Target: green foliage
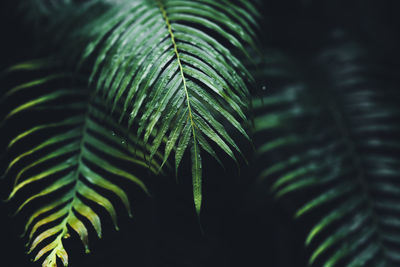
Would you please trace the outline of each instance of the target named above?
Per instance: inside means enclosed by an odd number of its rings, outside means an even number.
[[[250,96],[247,86],[253,81],[250,74],[235,54],[248,56],[246,45],[254,46],[257,10],[246,1],[181,1],[177,0],[159,1],[135,0],[137,1],[90,1],[80,6],[78,11],[70,8],[59,18],[55,18],[48,31],[58,37],[59,42],[69,41],[63,52],[80,58],[78,66],[87,63],[92,67],[90,81],[96,89],[96,94],[102,97],[113,112],[117,106],[123,105],[120,120],[127,119],[129,129],[134,124],[138,125],[136,135],[152,146],[151,157],[158,151],[164,138],[169,139],[163,151],[165,163],[174,149],[176,173],[186,151],[190,151],[192,162],[193,187],[196,210],[199,215],[201,206],[202,155],[203,151],[220,161],[213,143],[237,162],[235,153],[242,153],[237,143],[226,130],[229,124],[249,140],[243,124],[248,121],[246,115],[250,101]],[[73,24],[64,23],[68,16],[74,17]],[[77,21],[85,26],[76,29]],[[82,48],[77,54],[76,45]],[[58,16],[58,10],[52,16]],[[238,49],[239,53],[232,53]]]
[[[254,100],[255,116],[255,142],[258,148],[255,164],[260,181],[267,179],[271,184],[270,191],[278,198],[298,195],[302,205],[297,208],[296,218],[311,214],[319,218],[311,228],[305,242],[313,250],[308,264],[319,266],[365,266],[370,263],[374,266],[390,266],[398,262],[400,254],[396,248],[400,243],[399,235],[400,225],[398,219],[398,199],[400,191],[397,180],[400,161],[397,156],[400,146],[398,138],[399,130],[398,124],[400,111],[394,85],[379,83],[382,73],[373,65],[372,54],[353,43],[346,43],[323,50],[318,57],[308,66],[303,63],[299,66],[294,59],[279,53],[268,53],[257,76],[279,85],[279,89]],[[388,71],[386,80],[393,80]]]
[[[35,212],[26,224],[26,231],[40,214],[51,211],[49,215],[35,223],[28,237],[31,241],[30,252],[48,237],[55,235],[56,239],[41,250],[35,260],[50,251],[42,266],[56,266],[56,256],[61,257],[65,266],[68,261],[61,240],[69,235],[67,226],[72,227],[80,236],[87,250],[87,230],[75,212],[89,219],[100,236],[100,224],[98,216],[78,196],[97,203],[105,208],[116,222],[115,212],[111,202],[89,187],[88,183],[100,186],[117,194],[129,210],[129,204],[125,191],[107,178],[109,174],[121,176],[134,182],[146,190],[144,184],[136,177],[119,165],[122,160],[146,167],[155,173],[159,172],[169,159],[172,152],[175,156],[175,168],[177,172],[184,155],[190,153],[195,208],[199,217],[202,200],[202,154],[206,153],[220,162],[218,149],[237,162],[237,154],[243,153],[227,128],[232,128],[249,141],[245,128],[250,101],[248,86],[254,80],[238,58],[239,54],[248,57],[248,46],[255,47],[254,42],[258,11],[248,1],[223,1],[139,0],[105,1],[93,0],[82,3],[71,1],[61,1],[54,3],[35,1],[23,3],[21,7],[35,23],[38,36],[49,40],[49,47],[61,47],[52,57],[75,72],[68,74],[73,81],[82,80],[91,86],[82,86],[73,83],[69,86],[61,85],[37,95],[13,108],[5,120],[30,109],[60,109],[70,115],[60,121],[59,117],[50,118],[45,124],[37,125],[17,135],[10,143],[9,148],[39,132],[51,132],[52,136],[46,136],[46,140],[35,140],[35,146],[12,158],[6,170],[6,176],[10,176],[10,170],[17,169],[14,186],[9,199],[24,188],[41,181],[47,183],[40,192],[28,197],[18,210],[37,198],[48,195],[60,189],[69,188],[58,199]],[[38,85],[45,87],[48,81],[66,78],[61,74],[47,73],[44,77],[12,89],[5,96],[10,97],[17,92],[31,90]],[[134,144],[136,150],[131,150],[116,137],[110,134],[114,128],[128,136],[127,142]],[[59,219],[63,221],[34,238],[38,227]],[[116,121],[108,120],[106,125],[99,122],[108,115],[118,117]],[[36,69],[36,64],[26,63],[15,68]],[[89,78],[78,76],[87,69],[91,74]],[[39,164],[47,167],[31,173]],[[27,162],[20,160],[32,155]]]
[[[256,12],[251,5],[238,6],[228,1],[221,2],[211,1],[181,1],[175,0],[159,1],[126,1],[114,6],[84,26],[76,36],[87,39],[87,45],[81,60],[85,62],[93,53],[95,58],[90,80],[95,81],[97,93],[103,96],[112,107],[112,111],[123,101],[123,110],[120,118],[128,117],[128,128],[138,122],[137,136],[143,137],[145,143],[152,142],[151,158],[160,148],[163,138],[169,138],[164,150],[164,163],[175,148],[175,166],[177,171],[185,151],[189,150],[191,154],[194,198],[197,213],[200,214],[201,200],[202,150],[219,160],[214,149],[208,142],[212,141],[236,161],[233,150],[241,151],[221,122],[221,118],[239,131],[243,136],[248,137],[240,121],[245,121],[250,97],[244,80],[251,76],[227,46],[209,33],[213,33],[246,54],[245,43],[253,45],[254,30],[255,22],[253,16]],[[150,141],[150,136],[156,132],[156,136]],[[248,14],[244,18],[240,14]]]
[[[30,190],[30,194],[19,207],[17,213],[37,199],[47,197],[47,204],[34,211],[26,223],[24,235],[28,236],[29,254],[50,236],[54,239],[37,253],[35,261],[50,251],[42,266],[56,266],[56,257],[61,258],[64,265],[68,265],[68,257],[61,240],[70,236],[69,226],[79,235],[88,253],[88,230],[79,216],[85,217],[93,226],[100,239],[102,234],[100,218],[90,206],[94,203],[103,207],[110,215],[116,229],[118,229],[116,211],[110,200],[94,187],[106,189],[118,196],[131,216],[130,202],[124,189],[120,187],[112,177],[119,177],[133,182],[147,193],[147,188],[141,180],[134,175],[134,167],[148,168],[155,174],[160,167],[161,154],[149,160],[150,148],[131,134],[126,135],[126,140],[120,137],[127,131],[108,114],[102,99],[91,95],[84,79],[71,74],[62,72],[51,74],[58,66],[46,61],[35,61],[16,65],[10,69],[10,74],[28,72],[44,76],[17,86],[7,92],[3,101],[10,101],[14,97],[29,93],[33,96],[11,109],[5,119],[4,124],[16,117],[13,122],[17,124],[23,124],[25,119],[23,115],[33,111],[48,115],[45,123],[34,126],[19,133],[9,142],[8,149],[10,156],[6,174],[15,173],[14,185],[8,199],[10,200],[25,190]],[[23,152],[12,153],[13,147],[24,145]],[[51,225],[44,232],[41,226]],[[33,186],[43,181],[40,188]],[[135,144],[134,148],[127,144]],[[38,70],[45,73],[39,74]]]
[[[33,24],[40,58],[47,59],[26,62],[9,68],[2,77],[1,108],[3,109],[1,131],[9,138],[3,160],[4,177],[13,184],[7,201],[20,202],[15,213],[29,212],[24,232],[29,253],[35,253],[35,261],[44,258],[43,267],[54,266],[61,260],[64,266],[68,266],[68,256],[63,240],[77,233],[87,253],[90,228],[102,237],[101,210],[108,214],[118,230],[115,198],[132,214],[125,181],[130,181],[148,194],[144,173],[157,175],[168,171],[172,156],[176,175],[183,162],[188,162],[191,173],[195,211],[201,216],[203,176],[214,172],[202,165],[207,157],[225,166],[225,157],[240,166],[246,145],[253,142],[255,149],[249,171],[258,178],[256,186],[280,200],[288,198],[296,209],[295,218],[314,217],[304,244],[310,252],[309,266],[398,266],[400,261],[399,182],[399,99],[392,72],[380,69],[374,54],[355,43],[345,42],[300,57],[269,49],[260,57],[257,46],[260,30],[258,24],[261,17],[255,1],[239,0],[63,0],[55,1],[33,0],[21,2],[20,7],[28,24]],[[264,92],[251,91],[256,82]],[[15,81],[18,85],[9,87],[7,79]],[[245,172],[241,178],[248,179],[251,175]]]

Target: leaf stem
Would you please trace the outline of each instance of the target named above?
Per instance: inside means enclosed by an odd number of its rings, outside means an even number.
[[[189,92],[187,87],[186,78],[184,72],[183,67],[174,34],[172,28],[171,24],[164,6],[161,0],[157,0],[158,5],[161,11],[163,17],[167,25],[168,31],[172,41],[179,68],[183,83],[183,85],[186,97],[188,113],[192,130],[193,138],[193,147],[194,151],[193,152],[195,156],[193,157],[194,161],[194,172],[193,182],[199,183],[200,180],[200,186],[201,188],[201,172],[198,171],[201,169],[200,165],[199,156],[198,158],[199,153],[197,143],[196,131],[195,129],[196,125],[193,119],[192,109],[191,109]],[[195,190],[194,190],[194,194],[196,211],[198,215],[200,214],[201,202],[201,197],[197,196]],[[199,185],[193,184],[194,189],[198,187]],[[196,201],[196,199],[200,199],[200,201]]]

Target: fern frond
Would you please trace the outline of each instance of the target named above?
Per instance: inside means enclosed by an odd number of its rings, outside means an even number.
[[[98,96],[91,97],[85,81],[81,81],[76,75],[66,74],[49,75],[57,66],[32,62],[15,66],[11,71],[36,71],[45,76],[9,90],[4,99],[8,101],[29,94],[29,99],[19,102],[5,117],[5,127],[11,120],[19,125],[27,121],[27,114],[39,112],[45,119],[44,124],[36,117],[32,127],[24,130],[11,139],[8,146],[9,161],[5,176],[14,177],[14,185],[9,196],[10,200],[29,191],[28,196],[19,206],[16,213],[18,213],[28,205],[34,207],[37,200],[45,198],[50,200],[40,207],[29,217],[24,234],[28,236],[29,254],[39,248],[42,243],[48,244],[39,249],[34,260],[38,260],[47,254],[42,266],[56,266],[57,256],[67,267],[68,257],[62,240],[70,236],[70,227],[79,235],[85,247],[86,252],[89,252],[87,225],[79,217],[85,218],[91,223],[100,238],[102,233],[99,215],[90,207],[95,203],[107,210],[117,230],[117,215],[113,203],[96,188],[100,188],[114,194],[120,199],[131,217],[131,209],[127,194],[117,183],[115,179],[123,179],[134,183],[147,193],[147,189],[143,181],[134,175],[133,167],[146,170],[148,167],[154,174],[159,170],[162,158],[159,154],[150,161],[146,158],[151,149],[131,134],[126,135],[124,129],[107,112],[103,102]],[[43,65],[48,69],[43,71]],[[51,243],[46,241],[51,237]],[[119,136],[126,136],[124,140]],[[129,144],[136,144],[134,148]]]
[[[256,116],[255,122],[256,128],[255,141],[258,151],[256,162],[261,166],[258,172],[260,180],[268,179],[271,183],[271,190],[276,197],[295,196],[303,201],[303,205],[298,208],[295,217],[300,217],[310,213],[320,217],[310,231],[305,243],[313,250],[308,264],[319,266],[398,266],[400,258],[399,244],[400,223],[398,219],[400,188],[398,178],[400,174],[399,150],[400,146],[398,121],[400,112],[398,94],[389,82],[392,78],[388,73],[382,84],[383,76],[370,60],[365,60],[366,54],[358,45],[351,43],[325,50],[310,72],[305,67],[297,68],[293,60],[284,56],[264,66],[263,78],[275,84],[279,91],[268,90],[263,99],[256,99],[254,103]],[[305,77],[311,77],[312,83]]]
[[[175,165],[177,170],[185,151],[189,150],[191,154],[195,205],[199,214],[201,203],[201,154],[202,150],[219,160],[213,146],[209,145],[210,140],[236,162],[236,153],[242,152],[227,130],[228,125],[248,138],[243,125],[250,100],[247,84],[252,81],[251,76],[232,51],[236,49],[247,55],[246,45],[254,45],[257,11],[248,1],[221,1],[199,0],[193,1],[171,0],[137,0],[133,1],[121,1],[112,5],[96,18],[86,23],[78,32],[74,32],[74,40],[87,45],[82,57],[82,62],[94,59],[91,81],[95,83],[98,95],[104,97],[113,111],[123,102],[120,120],[127,117],[129,127],[138,124],[137,136],[142,137],[145,143],[151,143],[151,157],[160,149],[161,142],[165,137],[169,140],[164,150],[164,162],[169,156],[175,147]],[[152,134],[157,135],[151,139]]]

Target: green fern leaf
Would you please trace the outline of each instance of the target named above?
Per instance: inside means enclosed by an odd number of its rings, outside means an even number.
[[[366,53],[357,45],[352,43],[325,50],[314,66],[313,83],[305,81],[304,77],[311,77],[305,67],[297,68],[293,61],[284,56],[270,54],[257,76],[277,86],[278,91],[273,89],[261,99],[255,99],[255,143],[258,148],[256,162],[260,167],[258,171],[260,181],[268,180],[271,184],[271,190],[277,198],[295,196],[305,201],[297,210],[295,217],[300,217],[306,214],[316,214],[321,217],[311,229],[306,239],[306,245],[313,249],[309,264],[319,266],[398,266],[400,257],[398,233],[400,229],[398,218],[400,189],[398,181],[400,160],[397,156],[400,147],[398,122],[400,111],[397,97],[390,84],[383,86],[372,62],[364,60]]]
[[[10,141],[8,146],[9,162],[5,175],[14,177],[14,185],[8,201],[30,189],[29,195],[18,208],[16,214],[28,205],[35,206],[35,199],[50,198],[46,205],[39,207],[29,218],[25,226],[25,233],[28,237],[29,253],[37,249],[51,237],[51,242],[39,249],[34,260],[38,260],[47,254],[42,266],[56,266],[57,257],[67,266],[68,256],[61,240],[70,236],[69,227],[77,233],[83,242],[86,252],[89,252],[87,225],[79,217],[85,217],[92,225],[100,239],[102,234],[100,218],[91,207],[92,203],[102,206],[109,214],[117,230],[117,215],[113,203],[95,189],[97,187],[114,193],[121,201],[131,217],[130,203],[124,189],[117,185],[113,177],[117,177],[131,181],[147,192],[145,184],[132,173],[130,166],[138,168],[149,169],[154,173],[158,172],[162,158],[158,153],[150,162],[146,157],[150,152],[150,146],[146,146],[132,135],[127,135],[126,140],[119,137],[125,134],[124,129],[109,116],[102,101],[97,97],[90,97],[86,84],[70,74],[48,75],[9,90],[4,99],[10,99],[26,94],[33,96],[10,111],[5,119],[5,126],[9,120],[16,120],[18,124],[24,121],[27,113],[40,112],[48,118],[45,123],[34,126],[21,132]],[[10,72],[37,71],[47,73],[56,67],[47,62],[30,62],[11,67]],[[23,152],[13,153],[14,147],[25,144]],[[135,147],[127,145],[135,143]],[[41,228],[48,225],[47,230]],[[24,115],[21,122],[20,114]],[[72,76],[77,81],[71,80]]]
[[[176,169],[180,165],[181,159],[188,149],[192,155],[192,169],[196,211],[200,214],[201,198],[201,154],[203,150],[218,160],[214,149],[207,141],[212,141],[236,162],[236,154],[241,151],[226,129],[228,125],[248,138],[243,126],[250,100],[247,84],[252,81],[251,76],[243,65],[232,52],[235,49],[246,55],[248,54],[245,44],[254,46],[257,11],[248,1],[221,1],[199,0],[193,1],[171,0],[138,0],[134,1],[120,1],[109,6],[102,14],[87,22],[79,31],[75,30],[73,35],[76,43],[87,44],[81,59],[82,63],[94,58],[94,63],[91,80],[96,85],[97,93],[106,99],[113,111],[123,103],[120,121],[127,117],[129,126],[138,125],[136,136],[142,137],[145,143],[151,143],[151,157],[159,150],[163,139],[169,140],[164,150],[164,162],[170,155],[172,148],[176,149],[175,155]]]

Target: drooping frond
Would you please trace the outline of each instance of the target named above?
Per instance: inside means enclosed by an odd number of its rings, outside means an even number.
[[[196,209],[199,213],[201,202],[201,151],[203,150],[218,160],[214,144],[236,161],[236,154],[241,152],[226,127],[232,128],[248,138],[242,122],[246,120],[246,114],[249,104],[248,84],[251,80],[251,76],[232,51],[236,50],[240,53],[247,55],[246,45],[254,46],[257,11],[249,1],[222,1],[200,0],[191,1],[175,0],[133,0],[113,2],[97,17],[83,24],[81,28],[73,33],[73,39],[80,44],[86,44],[86,48],[82,56],[82,63],[94,59],[91,81],[96,85],[97,93],[106,99],[106,103],[114,110],[122,103],[121,119],[127,116],[129,126],[138,125],[136,135],[143,138],[145,143],[151,143],[151,157],[159,150],[163,138],[169,139],[164,149],[164,162],[175,148],[175,165],[177,170],[185,151],[191,151],[193,180]],[[83,17],[89,12],[80,11]]]
[[[159,154],[150,161],[146,157],[151,149],[132,135],[127,135],[123,128],[107,112],[102,100],[96,96],[91,97],[86,82],[69,73],[55,72],[58,68],[47,62],[38,61],[21,64],[10,69],[11,72],[17,72],[20,78],[23,71],[42,77],[17,86],[5,93],[3,103],[21,98],[5,118],[2,132],[7,131],[8,125],[32,125],[15,135],[8,144],[9,163],[5,172],[6,176],[14,178],[14,185],[9,196],[9,200],[23,196],[27,198],[18,207],[17,214],[27,206],[36,207],[36,211],[30,215],[25,227],[25,233],[28,237],[29,253],[37,250],[35,261],[47,254],[42,267],[56,266],[57,256],[67,266],[68,256],[61,240],[70,236],[69,229],[73,229],[80,237],[85,247],[86,252],[89,252],[88,241],[88,229],[81,217],[87,219],[92,225],[100,238],[102,233],[99,215],[91,207],[94,203],[105,208],[117,229],[117,215],[113,203],[98,188],[111,192],[121,200],[130,215],[130,204],[125,188],[121,188],[117,183],[118,179],[131,181],[147,192],[146,187],[142,180],[135,176],[135,170],[149,168],[154,174],[159,170],[162,158]],[[40,207],[36,204],[38,199],[47,199],[46,204]],[[135,147],[127,144],[136,144]],[[44,243],[48,245],[40,247]]]
[[[283,56],[273,61],[269,55],[261,78],[275,85],[275,89],[268,88],[262,99],[255,99],[255,143],[258,148],[255,166],[261,167],[257,171],[260,180],[268,179],[271,184],[271,190],[278,198],[291,196],[304,201],[297,211],[295,218],[310,214],[318,218],[308,235],[305,243],[313,251],[308,264],[318,266],[398,266],[400,262],[400,242],[399,199],[400,193],[399,124],[400,107],[398,95],[390,81],[393,77],[388,73],[381,73],[370,59],[372,54],[366,54],[358,45],[349,43],[337,47],[326,49],[310,70],[305,67],[297,68],[293,61]],[[313,83],[303,77],[312,77]]]

